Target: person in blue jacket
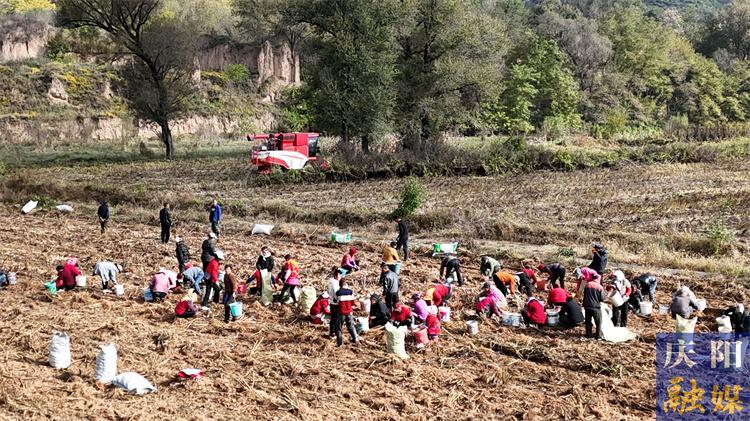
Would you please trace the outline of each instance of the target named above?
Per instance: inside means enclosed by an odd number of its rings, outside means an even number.
[[[217,238],[220,236],[220,224],[222,216],[222,209],[216,198],[214,198],[210,207],[209,220],[211,224],[211,228],[212,232],[216,234]]]

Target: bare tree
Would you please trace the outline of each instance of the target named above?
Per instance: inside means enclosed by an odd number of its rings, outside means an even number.
[[[58,22],[61,26],[98,28],[108,34],[114,42],[136,59],[123,69],[126,85],[126,96],[137,116],[157,124],[161,131],[161,139],[165,146],[167,159],[173,159],[173,142],[169,122],[187,112],[190,98],[193,94],[192,77],[197,38],[193,25],[158,14],[161,0],[59,0],[58,5]]]

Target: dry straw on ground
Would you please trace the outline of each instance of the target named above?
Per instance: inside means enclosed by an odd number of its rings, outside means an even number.
[[[100,237],[94,218],[37,213],[23,217],[10,208],[3,208],[0,217],[5,245],[0,252],[1,263],[18,271],[18,284],[0,292],[0,344],[0,418],[111,419],[329,419],[346,417],[356,419],[428,419],[437,416],[447,419],[642,419],[654,416],[654,333],[671,329],[672,322],[664,317],[630,319],[640,339],[619,345],[581,340],[581,330],[566,332],[548,329],[509,329],[485,320],[477,336],[467,336],[464,321],[472,313],[466,305],[479,286],[476,258],[466,258],[468,284],[454,300],[454,319],[445,325],[439,341],[420,351],[408,346],[411,359],[402,362],[386,354],[383,332],[368,332],[361,343],[337,349],[324,328],[310,325],[290,307],[265,307],[245,296],[246,317],[235,323],[223,324],[221,308],[215,306],[210,314],[187,320],[173,318],[177,295],[160,304],[143,303],[139,294],[153,269],[174,266],[174,245],[161,246],[155,226],[113,224],[109,233]],[[322,237],[318,240],[261,238],[230,230],[219,244],[243,277],[247,275],[261,245],[268,244],[279,254],[296,253],[302,265],[305,283],[322,289],[325,271],[339,262],[347,247],[327,245]],[[88,273],[98,259],[126,262],[126,271],[121,277],[126,287],[125,298],[100,293],[92,276],[86,290],[49,296],[41,284],[50,277],[58,260],[71,254],[80,257],[82,268]],[[93,368],[99,345],[114,342],[119,352],[118,370],[139,372],[159,387],[155,394],[138,397],[93,382]],[[437,261],[421,256],[406,265],[402,278],[403,295],[426,290],[437,271]],[[65,330],[72,338],[73,366],[59,372],[47,366],[47,351],[52,330]],[[379,245],[363,246],[364,270],[354,275],[356,292],[363,297],[376,290]],[[726,305],[725,290],[699,282],[695,289],[713,305]],[[196,255],[206,227],[182,227],[181,234]],[[177,371],[188,366],[207,370],[200,381],[177,381]],[[664,279],[656,298],[663,303],[677,280]]]

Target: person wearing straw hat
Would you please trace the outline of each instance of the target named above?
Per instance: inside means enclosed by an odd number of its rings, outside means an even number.
[[[101,277],[102,288],[105,292],[110,290],[110,282],[114,285],[118,284],[117,280],[117,276],[122,270],[122,265],[107,261],[101,261],[96,263],[93,269],[93,275]]]
[[[205,287],[206,290],[202,302],[202,310],[208,310],[209,300],[213,292],[213,300],[214,304],[218,304],[220,299],[219,295],[221,290],[219,283],[219,272],[220,264],[224,259],[224,255],[222,251],[217,250],[215,253],[215,258],[208,263],[205,275],[206,282]]]

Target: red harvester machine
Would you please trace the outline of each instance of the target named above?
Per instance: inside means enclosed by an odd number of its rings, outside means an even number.
[[[301,169],[309,162],[315,162],[319,151],[318,144],[319,133],[276,133],[274,134],[248,134],[247,139],[254,142],[251,158],[251,163],[256,166],[259,173],[269,174],[273,166],[277,165],[286,170],[294,170]]]

